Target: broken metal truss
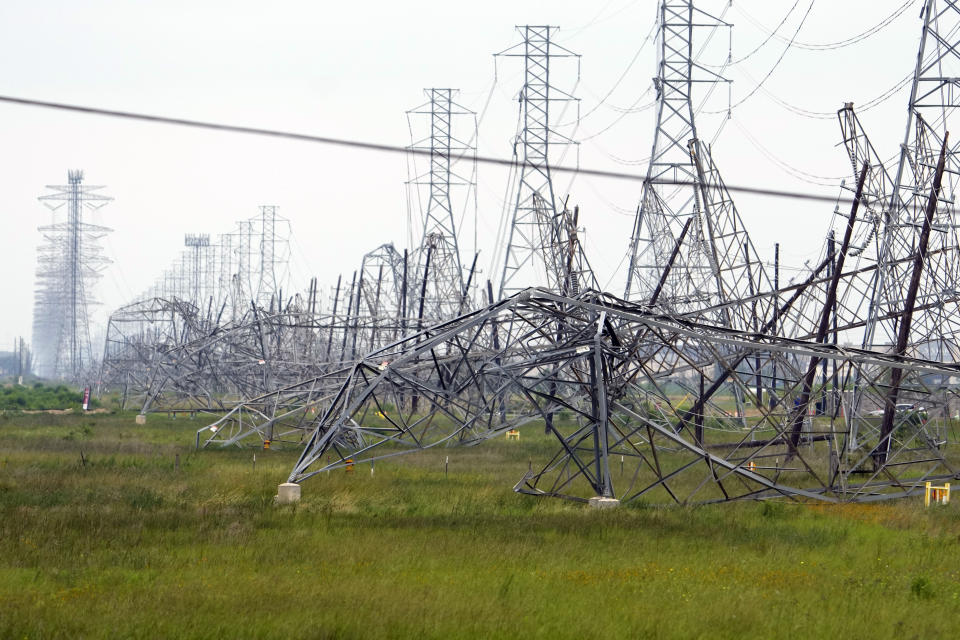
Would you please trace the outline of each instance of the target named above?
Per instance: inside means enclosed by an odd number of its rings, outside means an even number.
[[[412,175],[410,185],[426,187],[422,237],[403,253],[387,243],[368,253],[350,279],[339,278],[328,311],[319,310],[315,283],[306,296],[261,295],[242,232],[235,262],[218,269],[232,284],[203,304],[173,296],[131,306],[115,314],[111,359],[137,389],[131,395],[144,410],[164,406],[216,408],[224,415],[197,432],[197,446],[235,446],[248,442],[303,448],[289,479],[297,483],[326,470],[439,446],[476,444],[514,427],[537,427],[556,444],[556,453],[517,482],[517,492],[580,499],[601,496],[627,501],[690,503],[782,497],[831,501],[872,501],[914,494],[928,481],[958,477],[946,448],[957,403],[957,304],[960,299],[960,250],[952,201],[958,169],[946,127],[951,83],[935,83],[933,70],[953,60],[949,21],[960,17],[956,5],[928,0],[907,133],[896,174],[879,159],[850,104],[838,113],[852,172],[851,206],[839,209],[819,259],[789,287],[771,281],[719,172],[711,147],[698,138],[690,94],[694,83],[726,81],[691,62],[693,29],[700,24],[730,26],[698,10],[691,1],[661,0],[658,119],[652,157],[634,233],[625,300],[601,292],[579,241],[579,210],[556,202],[549,175],[550,115],[547,70],[553,50],[550,27],[524,27],[524,133],[517,199],[499,291],[516,294],[501,299],[487,281],[487,305],[479,309],[469,293],[475,270],[463,271],[451,203],[452,155],[473,152],[452,133],[452,116],[467,112],[454,105],[452,89],[428,89],[428,103],[412,113],[430,116],[430,132],[412,147],[430,150],[430,171]],[[519,288],[533,260],[543,267],[546,288]],[[938,91],[942,118],[930,118],[926,99]]]
[[[516,488],[519,492],[584,499],[596,495],[622,499],[685,503],[782,496],[826,500],[872,500],[914,493],[927,481],[956,475],[943,453],[949,378],[960,374],[958,366],[754,334],[648,312],[647,308],[591,291],[573,299],[538,289],[525,291],[488,308],[433,327],[369,355],[357,363],[327,409],[314,422],[310,438],[289,479],[298,483],[321,471],[451,443],[474,444],[503,431],[529,424],[544,426],[557,443],[557,454],[521,479]],[[849,413],[849,386],[834,389],[840,399],[831,415],[809,416],[804,409],[800,437],[794,437],[796,409],[809,358],[835,362],[844,382],[858,378],[875,404],[882,407],[892,371],[902,371],[904,396],[926,403],[923,410],[898,412],[893,433],[881,435],[878,417]],[[779,370],[778,401],[769,406],[754,394],[758,371]],[[735,388],[751,401],[754,410],[744,420],[730,409]],[[614,481],[611,460],[628,459],[628,475]],[[772,393],[771,377],[761,376],[761,388]],[[849,446],[851,431],[861,433],[856,449]]]

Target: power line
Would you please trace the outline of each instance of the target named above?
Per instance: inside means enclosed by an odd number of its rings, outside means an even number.
[[[750,92],[734,104],[728,107],[727,112],[738,107],[747,101],[761,89],[767,81],[777,69],[787,53],[793,45],[794,41],[799,34],[806,22],[814,5],[816,0],[811,1],[796,30],[777,60],[768,72]],[[707,111],[706,113],[719,113],[715,112]]]
[[[762,154],[782,170],[797,179],[805,182],[819,186],[836,186],[846,176],[826,176],[810,173],[796,167],[778,157],[751,134],[748,129],[741,124],[735,117],[733,120],[734,124],[751,144]]]
[[[387,153],[422,155],[429,156],[430,150],[411,149],[403,146],[307,134],[285,131],[139,113],[0,95],[0,103],[6,103],[117,118],[211,130],[279,138]],[[748,186],[726,185],[728,191],[756,195],[835,203],[838,199],[827,195]],[[638,174],[580,167],[550,166],[550,171],[641,182],[645,181],[645,176]],[[476,163],[509,167],[516,163],[514,159],[475,155]],[[656,184],[683,186],[692,186],[692,182],[676,180],[655,180]],[[852,198],[840,202],[852,202]]]
[[[729,61],[726,64],[733,65],[739,64],[750,58],[766,45],[772,39],[778,35],[779,31],[786,23],[790,16],[799,4],[800,0],[796,0],[792,6],[774,30],[770,32],[766,39],[763,41],[749,53],[735,60]]]
[[[883,20],[866,30],[856,35],[843,40],[826,43],[809,43],[793,40],[790,45],[799,49],[818,51],[840,49],[858,43],[871,37],[893,22],[909,8],[917,2],[917,0],[908,0]],[[773,30],[768,29],[747,12],[738,6],[741,13],[758,28],[769,34],[763,45],[772,37],[782,42],[788,41],[777,32],[783,25],[783,21]]]

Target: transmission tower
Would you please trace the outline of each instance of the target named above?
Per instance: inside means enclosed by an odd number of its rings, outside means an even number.
[[[630,245],[629,262],[625,295],[627,299],[646,299],[653,290],[689,218],[695,217],[696,232],[702,232],[699,188],[701,179],[689,145],[691,140],[698,140],[694,111],[694,87],[729,82],[724,78],[694,61],[694,28],[730,26],[694,6],[694,1],[661,0],[659,9],[657,74],[654,80],[657,100],[653,147]],[[679,182],[684,186],[668,186],[664,183]]]
[[[40,228],[44,241],[39,250],[34,316],[34,347],[36,354],[36,372],[43,377],[76,379],[93,363],[90,329],[90,307],[97,303],[93,293],[94,284],[109,261],[97,243],[111,229],[83,222],[83,214],[104,207],[112,198],[95,192],[104,187],[83,185],[83,171],[71,170],[68,174],[68,185],[47,185],[52,192],[38,198],[54,215],[54,223]],[[57,215],[65,206],[66,216]]]
[[[550,66],[552,60],[559,58],[576,58],[578,67],[578,81],[580,56],[552,42],[557,26],[517,26],[523,41],[496,55],[524,58],[524,83],[519,95],[522,112],[522,130],[514,145],[514,159],[518,173],[515,206],[507,235],[504,263],[499,289],[500,299],[536,282],[533,269],[538,255],[538,248],[542,246],[540,219],[545,209],[547,215],[556,216],[558,210],[550,169],[552,146],[574,144],[572,140],[558,133],[553,127],[553,103],[577,101],[572,95],[551,84]]]
[[[261,216],[260,271],[260,277],[258,287],[258,298],[262,300],[265,296],[267,300],[278,290],[275,270],[276,228],[276,206],[260,206]]]
[[[184,245],[187,249],[188,267],[187,271],[189,280],[190,292],[189,299],[199,306],[203,301],[208,285],[207,281],[208,275],[208,250],[210,246],[210,239],[208,234],[185,234]]]
[[[413,141],[408,149],[429,153],[429,170],[422,174],[416,172],[407,185],[416,190],[422,221],[422,232],[417,253],[416,273],[412,285],[418,289],[410,299],[419,300],[422,292],[425,317],[436,319],[452,317],[461,311],[467,294],[461,256],[452,193],[458,187],[469,189],[474,187],[473,179],[453,173],[454,164],[463,159],[475,163],[475,148],[470,140],[475,139],[476,123],[475,113],[454,102],[455,89],[431,88],[423,90],[429,101],[407,113],[412,133],[415,120],[428,119],[429,129],[426,137]],[[464,135],[469,132],[471,136],[467,142]],[[464,120],[469,121],[469,125],[457,123]]]
[[[909,345],[919,357],[942,358],[945,351],[953,359],[960,358],[955,340],[943,336],[960,330],[944,306],[930,305],[930,297],[955,289],[958,284],[952,258],[942,248],[956,246],[957,234],[953,221],[955,209],[954,201],[960,168],[958,157],[959,135],[947,141],[949,119],[960,104],[956,89],[960,76],[960,53],[957,49],[960,26],[960,9],[954,1],[926,0],[921,15],[923,26],[907,111],[906,128],[890,189],[880,241],[878,278],[872,296],[863,345],[876,347],[885,346],[901,351]],[[924,225],[925,212],[940,151],[946,141],[945,168],[942,179],[941,196],[929,223],[932,230],[920,286],[926,300],[913,301],[926,309],[906,309],[912,265],[903,261],[915,252],[919,231]],[[900,336],[900,323],[888,319],[906,311],[910,336]]]

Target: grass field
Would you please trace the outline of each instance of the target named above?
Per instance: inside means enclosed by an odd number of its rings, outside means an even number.
[[[304,483],[301,504],[275,507],[271,499],[293,464],[297,451],[262,451],[242,450],[192,450],[198,420],[151,416],[146,426],[135,426],[133,414],[83,416],[0,414],[0,638],[220,637],[538,637],[768,638],[772,637],[925,638],[954,637],[960,629],[960,504],[924,510],[921,499],[876,505],[816,506],[742,503],[696,508],[629,507],[597,512],[579,504],[517,495],[510,489],[527,468],[536,439],[496,440],[475,448],[434,450],[371,466],[321,475]]]

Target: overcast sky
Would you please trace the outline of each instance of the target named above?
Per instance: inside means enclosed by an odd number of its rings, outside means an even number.
[[[406,111],[422,104],[424,87],[460,88],[459,102],[482,115],[477,147],[481,155],[509,158],[517,123],[517,94],[522,80],[520,59],[498,59],[491,55],[520,41],[514,25],[548,24],[560,27],[556,42],[582,55],[579,83],[575,62],[556,62],[553,81],[582,100],[557,118],[564,134],[583,141],[561,163],[644,175],[653,133],[651,78],[655,73],[654,25],[658,0],[528,0],[368,2],[128,1],[5,0],[0,5],[0,94],[400,145],[411,143]],[[5,225],[0,237],[5,312],[0,321],[0,351],[31,331],[38,226],[50,222],[50,214],[37,200],[48,184],[65,184],[68,169],[84,169],[88,184],[102,184],[115,201],[89,219],[115,229],[104,246],[113,261],[98,289],[102,316],[149,286],[182,249],[184,233],[224,233],[263,204],[277,205],[294,229],[290,274],[299,289],[315,274],[324,288],[358,267],[362,254],[385,242],[408,242],[407,161],[403,156],[0,104],[0,207]],[[736,0],[704,0],[702,7],[733,24],[732,40],[724,28],[714,33],[700,61],[717,66],[750,54],[786,16],[779,34],[789,40],[807,16],[792,49],[776,37],[723,73],[731,80],[732,120],[726,121],[728,90],[719,88],[704,105],[698,123],[701,139],[715,139],[714,156],[728,183],[836,195],[840,178],[850,179],[835,113],[847,100],[863,106],[899,84],[913,70],[920,33],[919,0],[873,36],[846,46],[821,49],[817,45],[847,40],[878,25],[906,3],[901,0]],[[623,293],[624,261],[641,182],[564,176],[556,178],[556,191],[580,205],[588,255],[611,292]],[[779,240],[784,262],[797,266],[818,253],[834,206],[739,195],[736,202],[760,252],[770,260]],[[496,277],[494,237],[504,209],[507,172],[482,165],[478,170],[477,206],[463,213],[462,250],[473,253],[475,228],[483,279]],[[903,138],[909,85],[860,115],[882,156],[893,156]]]

